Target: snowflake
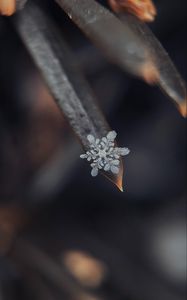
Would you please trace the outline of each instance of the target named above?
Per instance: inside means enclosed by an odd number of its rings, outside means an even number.
[[[84,154],[80,155],[80,158],[84,159],[88,159],[86,160],[92,163],[90,164],[92,168],[91,175],[94,177],[98,175],[98,170],[110,171],[114,174],[119,174],[120,157],[126,155],[130,152],[128,148],[123,148],[115,147],[115,145],[114,141],[117,135],[118,134],[114,131],[110,131],[105,137],[100,138],[102,139],[96,138],[92,135],[91,134],[87,136],[90,145],[90,149]]]

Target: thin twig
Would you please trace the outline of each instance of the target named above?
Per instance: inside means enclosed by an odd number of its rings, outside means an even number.
[[[86,150],[88,150],[90,146],[86,136],[91,133],[95,138],[100,138],[106,135],[110,129],[102,113],[95,104],[95,98],[86,81],[78,69],[77,63],[58,31],[44,13],[36,6],[30,3],[18,16],[15,23],[18,31],[22,39],[40,70],[51,92],[59,107],[68,120],[74,131],[78,136]],[[123,165],[120,160],[120,172],[116,175],[109,172],[104,172],[104,175],[122,190]]]
[[[142,22],[135,17],[131,15],[127,14],[120,14],[119,17],[125,24],[129,24],[134,32],[134,33],[138,35],[142,42],[145,46],[151,60],[155,66],[156,70],[158,70],[158,78],[156,83],[171,99],[175,101],[179,110],[183,116],[187,116],[187,108],[186,86],[184,81],[164,48],[146,24]]]
[[[149,63],[149,59],[145,48],[138,36],[133,31],[128,24],[123,24],[117,17],[104,7],[95,0],[55,0],[59,5],[68,15],[72,20],[87,36],[87,37],[99,47],[110,60],[117,64],[126,71],[136,76],[144,78],[144,73],[141,71],[144,69],[144,65]]]
[[[158,84],[168,96],[176,102],[182,115],[186,116],[187,112],[186,101],[186,88],[184,82],[170,59],[168,55],[159,42],[146,25],[133,16],[128,14],[120,14],[118,19],[106,9],[94,0],[55,0],[64,10],[69,16],[92,41],[97,45],[104,50],[105,54],[108,55],[111,60],[116,63],[122,68],[135,75],[143,78],[148,84]]]

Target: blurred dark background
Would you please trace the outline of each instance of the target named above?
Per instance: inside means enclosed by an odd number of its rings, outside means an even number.
[[[93,89],[100,105],[112,129],[117,130],[119,145],[130,147],[131,153],[125,159],[124,193],[119,192],[114,186],[103,177],[91,178],[89,166],[78,158],[82,149],[66,121],[59,111],[32,60],[15,31],[10,19],[0,16],[0,214],[0,300],[25,300],[29,299],[46,300],[111,300],[185,300],[186,260],[186,228],[185,213],[186,191],[186,121],[180,115],[175,106],[158,88],[149,86],[137,79],[132,78],[110,63],[105,58],[84,36],[52,0],[40,1],[46,11],[60,28],[62,34],[72,49],[85,75]],[[170,1],[154,0],[159,12],[155,22],[149,25],[168,52],[185,80],[187,76],[186,59],[187,48],[186,39],[186,19],[187,7],[186,0]],[[101,1],[105,6],[107,1]]]

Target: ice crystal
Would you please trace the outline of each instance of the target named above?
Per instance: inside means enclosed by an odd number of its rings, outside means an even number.
[[[91,174],[93,177],[97,176],[99,170],[110,171],[114,174],[119,174],[120,157],[126,155],[130,152],[128,148],[124,148],[116,147],[114,141],[117,135],[118,134],[114,131],[110,131],[106,136],[101,138],[102,139],[96,138],[92,135],[91,134],[87,136],[87,138],[89,142],[90,149],[84,154],[80,155],[80,158],[85,159],[90,162],[90,164],[92,168]]]

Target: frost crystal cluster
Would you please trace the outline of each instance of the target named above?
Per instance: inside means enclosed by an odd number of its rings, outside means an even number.
[[[92,176],[97,176],[99,170],[110,171],[114,174],[118,174],[119,172],[120,157],[126,155],[130,152],[128,148],[123,148],[115,147],[115,145],[114,141],[117,135],[118,134],[114,131],[110,131],[107,135],[106,137],[102,137],[101,139],[97,138],[96,138],[92,135],[88,135],[87,138],[89,142],[90,146],[90,149],[84,154],[80,155],[80,158],[85,159],[91,163],[92,170],[91,173]]]

